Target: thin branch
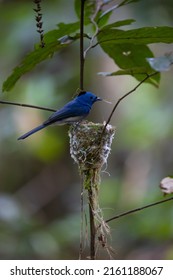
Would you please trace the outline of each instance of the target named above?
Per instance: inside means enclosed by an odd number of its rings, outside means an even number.
[[[173,200],[173,197],[166,199],[156,202],[146,205],[142,207],[137,208],[121,213],[113,217],[106,220],[105,223],[107,223],[111,221],[115,220],[124,216],[126,216],[133,213],[138,212],[147,208],[155,206],[169,201]],[[100,224],[98,228],[101,226]]]
[[[148,79],[156,75],[157,74],[159,73],[157,72],[153,72],[155,73],[147,74],[147,75],[142,81],[137,84],[137,86],[136,86],[131,90],[125,94],[120,98],[118,100],[112,110],[109,116],[103,129],[102,135],[103,135],[106,129],[106,128],[110,121],[114,113],[120,102],[132,93],[137,90],[138,87],[142,85],[140,84],[142,84]]]
[[[89,50],[95,46],[94,44],[93,46],[93,43],[95,39],[98,34],[99,30],[97,23],[96,24],[95,19],[99,11],[102,6],[102,3],[100,2],[98,2],[96,8],[95,13],[92,15],[91,20],[92,24],[94,25],[96,30],[95,31],[92,37],[91,38],[90,43],[86,50],[84,52],[84,60]]]
[[[84,86],[84,48],[83,44],[84,32],[83,33],[84,29],[84,10],[85,0],[81,0],[81,4],[80,21],[80,89],[83,90]]]
[[[57,110],[46,107],[43,107],[32,105],[20,103],[5,101],[0,100],[0,104],[4,104],[17,106],[26,107],[30,108],[43,110],[53,112],[57,112],[55,111]]]

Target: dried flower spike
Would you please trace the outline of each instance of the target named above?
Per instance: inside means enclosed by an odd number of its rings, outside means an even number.
[[[42,20],[41,5],[41,0],[34,0],[35,5],[36,3],[36,8],[32,9],[36,12],[35,20],[36,20],[37,31],[40,35],[40,46],[42,49],[45,45],[44,38],[44,30],[42,28],[43,24]]]

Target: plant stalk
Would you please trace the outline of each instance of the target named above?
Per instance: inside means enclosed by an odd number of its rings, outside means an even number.
[[[83,37],[84,29],[84,10],[85,0],[81,0],[81,4],[80,21],[80,90],[83,90],[84,86],[84,45],[83,41],[84,35]]]
[[[95,260],[96,256],[96,251],[95,247],[96,241],[96,227],[94,213],[94,203],[92,186],[90,186],[90,189],[88,191],[89,209],[90,226],[90,258],[91,260]]]

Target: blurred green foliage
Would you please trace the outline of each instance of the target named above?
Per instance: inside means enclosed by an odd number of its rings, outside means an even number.
[[[81,184],[77,169],[69,155],[68,127],[53,127],[39,133],[24,142],[17,142],[17,137],[21,134],[40,123],[48,117],[49,113],[31,109],[0,105],[0,259],[78,259],[80,224],[80,198]],[[172,85],[172,69],[161,76],[160,88],[156,89],[149,85],[143,85],[135,92],[123,101],[115,113],[112,124],[116,126],[117,130],[108,164],[102,174],[102,182],[100,192],[100,203],[106,219],[118,213],[162,199],[162,194],[159,188],[159,183],[163,177],[172,174],[173,158],[173,149],[172,145],[173,137],[172,108],[173,104]],[[120,219],[110,223],[112,239],[111,245],[114,249],[116,259],[173,259],[173,243],[172,239],[173,225],[173,209],[170,202]],[[63,49],[51,59],[41,63],[32,71],[23,76],[10,93],[1,93],[1,99],[55,108],[59,108],[72,97],[79,85],[79,47],[77,42],[67,48]],[[36,31],[32,1],[1,1],[0,18],[0,23],[3,28],[1,33],[0,56],[1,61],[0,70],[0,81],[1,85],[14,68],[33,47],[40,40]],[[129,76],[111,77],[96,76],[96,72],[107,71],[115,71],[115,66],[109,57],[105,56],[102,50],[98,48],[97,52],[93,50],[87,58],[86,66],[85,87],[103,98],[111,100],[114,104],[120,96],[132,89],[137,84],[136,80]],[[117,15],[116,11],[111,16],[111,21],[133,18],[138,20],[134,24],[137,29],[146,26],[173,25],[171,14],[173,8],[172,1],[165,1],[157,0],[157,14],[155,0],[147,0],[122,7]],[[43,29],[47,32],[55,28],[59,22],[71,23],[78,20],[73,7],[73,1],[55,1],[43,1]],[[104,103],[96,105],[88,119],[101,122],[106,120],[113,106]],[[156,57],[172,50],[172,45],[161,44],[150,46]],[[100,258],[109,258],[105,251],[101,249]]]

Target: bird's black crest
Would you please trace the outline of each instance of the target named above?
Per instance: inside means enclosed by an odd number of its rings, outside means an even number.
[[[86,91],[82,91],[77,95],[80,96],[86,93]]]

